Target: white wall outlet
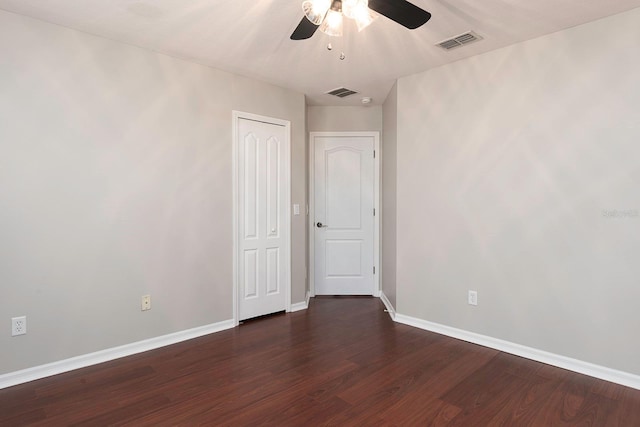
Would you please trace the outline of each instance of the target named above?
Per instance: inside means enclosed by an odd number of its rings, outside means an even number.
[[[141,309],[142,311],[146,311],[151,309],[151,296],[149,295],[143,295],[141,301]]]
[[[478,304],[477,295],[477,291],[468,290],[468,304],[471,305],[477,306]]]
[[[294,204],[293,207],[293,214],[296,215],[300,215],[300,205],[298,204]]]
[[[15,317],[11,319],[12,321],[12,336],[26,335],[27,331],[27,325],[26,316],[22,316],[20,317]]]

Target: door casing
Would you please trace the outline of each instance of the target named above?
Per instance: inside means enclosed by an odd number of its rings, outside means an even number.
[[[381,293],[380,281],[381,273],[381,268],[379,260],[380,246],[380,218],[381,214],[380,203],[380,161],[381,155],[379,137],[379,132],[361,131],[355,132],[310,132],[309,141],[309,157],[308,161],[309,169],[309,213],[308,217],[309,271],[308,275],[310,288],[309,293],[311,297],[315,297],[315,206],[315,163],[314,159],[316,142],[316,137],[373,137],[375,154],[374,163],[374,207],[376,214],[374,217],[374,234],[373,238],[374,246],[374,258],[373,262],[375,270],[374,277],[374,296],[380,297]]]
[[[285,128],[285,137],[283,154],[284,174],[286,192],[283,195],[285,207],[285,223],[282,228],[287,231],[288,243],[285,249],[288,262],[285,273],[287,277],[285,289],[285,308],[286,312],[291,312],[291,171],[290,152],[291,126],[290,121],[233,110],[232,115],[233,166],[232,181],[233,211],[233,319],[236,327],[239,323],[239,299],[238,295],[239,289],[238,259],[239,237],[239,202],[238,197],[239,175],[239,139],[238,128],[240,119],[245,119],[282,126]]]

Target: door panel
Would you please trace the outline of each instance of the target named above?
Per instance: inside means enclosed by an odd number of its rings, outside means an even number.
[[[258,220],[258,184],[257,180],[258,176],[257,154],[258,143],[256,135],[252,132],[249,132],[244,135],[244,164],[242,168],[244,175],[244,223],[245,239],[257,238]]]
[[[279,257],[279,248],[270,248],[266,250],[267,260],[267,272],[266,277],[267,281],[266,286],[266,294],[269,295],[278,294],[280,291],[280,277],[279,270],[280,272]]]
[[[279,219],[280,193],[279,181],[280,161],[280,152],[281,144],[279,140],[272,137],[267,140],[267,169],[266,173],[267,183],[267,234],[268,238],[277,238],[279,233]]]
[[[367,177],[363,177],[362,164],[362,158],[363,152],[349,147],[341,147],[325,153],[326,159],[326,198],[325,202],[326,220],[334,230],[341,229],[361,229],[361,211],[363,183],[362,179]]]
[[[286,306],[286,290],[289,285],[288,232],[284,232],[283,224],[288,224],[288,202],[283,195],[288,191],[288,176],[283,168],[289,166],[283,157],[288,147],[283,146],[287,140],[285,126],[240,118],[238,122],[238,139],[243,142],[238,145],[238,190],[239,237],[238,248],[238,319],[242,320],[284,310]]]
[[[325,241],[326,253],[326,269],[325,274],[327,278],[340,277],[362,277],[363,244],[362,240],[327,240]]]
[[[257,289],[258,255],[258,251],[254,249],[244,249],[244,295],[245,299],[257,297]]]
[[[314,282],[317,295],[371,295],[375,294],[373,269],[374,261],[374,136],[314,136],[314,203],[315,207],[314,236]]]

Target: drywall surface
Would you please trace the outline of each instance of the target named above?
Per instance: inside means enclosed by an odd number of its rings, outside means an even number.
[[[333,132],[344,131],[382,131],[382,106],[357,107],[351,106],[307,106],[307,130],[310,132],[319,131]]]
[[[400,79],[398,83],[397,196],[397,311],[402,314],[482,334],[637,375],[640,371],[640,352],[638,304],[640,297],[640,110],[640,51],[636,46],[640,36],[640,9],[635,10]],[[467,305],[467,290],[478,291],[478,307]]]
[[[306,204],[306,173],[304,96],[295,92],[13,14],[0,12],[0,323],[0,374],[217,322],[232,319],[232,113],[233,109],[292,121],[292,203]],[[292,218],[292,302],[304,301],[306,286],[304,271],[306,256],[305,218],[301,216]],[[10,317],[27,315],[28,335],[10,338]],[[144,293],[152,296],[152,310],[141,313],[140,300]]]
[[[381,272],[382,276],[382,291],[394,308],[396,307],[396,232],[397,215],[396,211],[397,157],[397,83],[392,88],[383,105],[383,122],[381,168],[382,190],[382,213],[381,217],[382,225],[382,236],[381,249],[382,267]]]

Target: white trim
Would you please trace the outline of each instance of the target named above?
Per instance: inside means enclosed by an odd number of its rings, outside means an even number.
[[[124,345],[55,362],[5,374],[0,375],[0,389],[36,380],[66,372],[140,353],[210,334],[233,328],[236,323],[231,319],[220,322],[153,338]]]
[[[374,277],[374,297],[380,297],[382,292],[381,277],[382,264],[380,260],[381,229],[380,231],[381,222],[382,208],[380,204],[381,197],[380,192],[381,185],[380,178],[380,160],[382,156],[382,151],[380,145],[380,137],[379,132],[373,132],[374,136],[374,207],[375,211],[374,220],[374,258],[373,262],[375,270]]]
[[[233,110],[232,115],[232,238],[233,242],[232,251],[232,314],[235,326],[239,326],[238,313],[238,258],[237,254],[238,242],[238,197],[237,193],[238,187],[238,149],[237,145],[238,133],[238,124],[240,113]]]
[[[233,317],[236,326],[239,325],[238,300],[238,227],[237,219],[238,213],[238,200],[237,196],[238,192],[238,127],[240,119],[245,119],[277,125],[285,127],[285,135],[286,137],[284,155],[284,164],[287,166],[284,171],[284,178],[287,182],[285,195],[283,195],[286,208],[284,229],[287,230],[287,236],[289,243],[285,249],[285,253],[288,260],[288,266],[286,274],[287,282],[285,289],[285,311],[290,313],[291,309],[291,248],[292,244],[291,239],[291,225],[292,225],[291,214],[291,125],[290,121],[233,110],[232,115],[232,143],[233,147],[232,160],[232,201],[233,205],[232,209],[233,237],[233,260],[232,264],[233,272]]]
[[[291,307],[290,312],[295,312],[305,310],[308,308],[306,301],[302,301],[304,302],[300,302],[291,304]]]
[[[400,314],[396,314],[395,321],[404,324],[444,335],[501,351],[568,370],[640,390],[640,376],[560,355],[475,333]]]
[[[380,250],[380,218],[381,214],[380,201],[380,160],[381,156],[380,143],[380,136],[379,132],[363,131],[355,132],[310,132],[309,137],[309,157],[308,161],[309,179],[309,212],[308,216],[309,228],[308,242],[309,246],[309,290],[311,298],[315,296],[315,243],[314,239],[315,231],[315,216],[314,212],[315,206],[315,163],[314,159],[315,151],[315,136],[328,137],[369,136],[374,137],[374,148],[375,152],[374,165],[374,206],[376,213],[374,220],[374,256],[373,263],[375,268],[374,281],[374,289],[373,296],[380,297],[381,289],[380,279],[381,275]]]
[[[308,187],[308,225],[308,263],[309,261],[308,270],[309,274],[308,278],[309,288],[309,292],[312,297],[316,297],[315,290],[315,238],[314,240],[315,232],[315,181],[315,149],[314,132],[310,132],[308,145],[309,149],[308,153],[309,157],[308,162]]]
[[[396,320],[396,314],[395,310],[393,306],[387,297],[384,293],[385,292],[381,292],[380,298],[384,305],[385,305],[386,309],[390,316],[392,320]]]
[[[306,296],[305,301],[292,304],[290,310],[290,312],[294,312],[308,309],[309,305],[310,294],[307,292]]]

